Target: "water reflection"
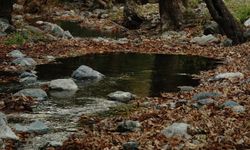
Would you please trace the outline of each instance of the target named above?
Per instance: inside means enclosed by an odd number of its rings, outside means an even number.
[[[112,53],[108,54],[95,54],[72,58],[62,59],[58,60],[59,64],[53,64],[41,65],[37,67],[38,76],[40,80],[49,80],[61,78],[68,78],[76,68],[77,69],[80,65],[87,65],[104,74],[106,78],[99,82],[87,85],[79,84],[80,90],[76,93],[75,97],[90,97],[94,96],[99,97],[103,97],[112,92],[119,90],[128,91],[140,96],[159,96],[161,92],[173,92],[178,91],[177,86],[196,86],[199,84],[199,80],[195,79],[187,75],[177,75],[180,73],[195,74],[202,70],[212,69],[217,65],[217,61],[212,59],[202,57],[192,56],[170,55],[164,55],[158,54],[154,55],[144,54],[122,53]]]

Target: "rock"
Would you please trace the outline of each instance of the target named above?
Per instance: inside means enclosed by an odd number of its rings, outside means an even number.
[[[1,18],[0,19],[0,32],[10,33],[11,32],[15,30],[14,27],[9,24],[8,20]]]
[[[94,70],[91,68],[87,66],[83,65],[81,66],[76,70],[73,72],[72,77],[73,78],[79,80],[97,79],[101,79],[105,76],[104,75],[95,70]]]
[[[240,106],[236,106],[232,107],[233,112],[238,113],[244,113],[245,111],[245,110],[244,106],[238,105]]]
[[[64,31],[61,27],[56,24],[51,23],[49,22],[37,21],[36,23],[40,25],[43,25],[43,27],[46,33],[47,32],[48,32],[57,37],[61,38],[65,38],[69,39],[74,37],[69,33],[71,32],[67,31]]]
[[[223,103],[222,106],[223,107],[231,107],[237,106],[241,105],[234,101],[227,101]]]
[[[37,82],[37,77],[24,77],[26,78],[21,78],[19,81],[20,83],[24,85],[33,84]]]
[[[54,97],[55,98],[63,99],[67,98],[71,98],[76,94],[77,90],[71,90],[57,91],[53,90],[49,92],[50,96]]]
[[[61,91],[63,90],[74,91],[78,90],[78,87],[75,82],[71,79],[55,79],[57,80],[52,80],[49,84],[49,88],[53,90],[61,90]]]
[[[139,148],[138,149],[139,145],[138,143],[133,141],[130,141],[124,144],[123,145],[123,150],[138,150]]]
[[[5,114],[1,112],[0,113],[0,126],[4,124],[5,124],[9,123],[7,122],[7,118]]]
[[[15,124],[14,127],[13,127],[16,132],[21,133],[28,132],[29,131],[27,126],[23,126],[19,124]]]
[[[187,133],[188,129],[190,126],[189,124],[183,123],[174,123],[170,126],[169,126],[162,130],[162,135],[163,133],[166,137],[170,138],[176,136],[180,136],[186,138],[190,138],[191,136]]]
[[[40,101],[45,100],[46,100],[48,96],[47,95],[45,91],[41,89],[24,89],[14,94],[14,96],[29,96],[36,99]]]
[[[195,94],[192,99],[197,100],[205,99],[210,98],[218,97],[222,95],[222,94],[214,92],[200,92],[202,93]]]
[[[32,123],[28,126],[27,125],[28,131],[29,132],[33,132],[43,134],[43,133],[47,133],[49,130],[48,126],[43,123],[43,122],[36,120],[36,121]]]
[[[222,73],[217,75],[213,78],[212,78],[208,80],[212,81],[210,80],[215,81],[223,79],[240,78],[244,78],[244,74],[243,74],[239,72],[228,72],[226,73]]]
[[[221,32],[219,26],[215,21],[212,21],[204,25],[204,35],[215,34],[220,34]]]
[[[196,102],[200,105],[207,105],[215,103],[214,102],[214,100],[210,98],[205,98],[207,99],[201,99]]]
[[[37,75],[33,74],[35,73],[28,72],[24,72],[18,77],[22,78],[31,77],[36,77],[37,79]]]
[[[111,100],[122,102],[126,103],[129,102],[129,101],[134,99],[135,97],[136,96],[129,92],[117,91],[109,94],[108,95],[107,97]]]
[[[0,139],[7,139],[18,140],[19,139],[9,126],[8,127],[5,123],[4,125],[1,125],[0,128]]]
[[[24,67],[29,67],[27,68],[32,67],[33,67],[37,65],[37,63],[34,59],[30,58],[18,58],[12,61],[12,63],[16,65],[18,65]]]
[[[21,52],[22,51],[16,50],[14,50],[9,53],[8,54],[9,57],[18,58],[22,58],[26,56],[26,55]]]
[[[57,59],[53,56],[48,56],[50,55],[46,56],[45,55],[45,59],[49,62],[52,62],[56,60]]]
[[[182,37],[182,39],[185,35],[186,37],[186,32],[182,31],[182,32],[171,31],[167,31],[163,33],[161,37],[164,39],[180,38]]]
[[[14,127],[15,131],[21,133],[27,132],[32,133],[38,133],[40,134],[47,133],[49,130],[48,126],[43,123],[43,122],[36,120],[36,121],[27,126],[24,126],[19,124],[15,124]]]
[[[0,31],[0,37],[6,36],[7,34],[3,32]]]
[[[192,43],[196,43],[200,45],[207,45],[211,43],[214,43],[219,41],[216,37],[210,34],[208,35],[204,35],[200,37],[196,37],[191,40]]]
[[[181,89],[180,90],[180,91],[185,92],[186,91],[190,91],[194,90],[194,87],[190,86],[178,86],[177,88]]]
[[[141,125],[139,122],[139,121],[126,120],[126,121],[121,122],[118,124],[117,131],[120,132],[129,132],[127,131],[131,132],[139,130],[139,129]]]
[[[171,102],[169,105],[171,109],[174,109],[187,104],[188,102],[188,101],[184,99],[180,99],[174,102]]]
[[[55,141],[51,141],[47,144],[49,148],[50,147],[60,147],[64,144],[61,142]]]
[[[245,27],[250,27],[250,18],[244,22]]]
[[[24,28],[28,30],[29,31],[30,31],[34,33],[43,34],[44,32],[40,29],[37,27],[29,25],[26,25]]]
[[[223,39],[222,45],[225,47],[229,47],[233,45],[233,41],[231,39],[227,38],[224,40]]]

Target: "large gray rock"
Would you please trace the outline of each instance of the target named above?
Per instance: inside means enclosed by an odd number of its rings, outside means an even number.
[[[75,70],[72,74],[72,78],[79,80],[97,79],[101,79],[105,76],[104,75],[97,71],[85,65],[80,66],[77,70]]]
[[[135,95],[129,92],[119,91],[114,92],[109,94],[108,95],[107,97],[111,100],[117,101],[125,103],[129,102],[129,101],[134,99],[135,97]]]
[[[41,89],[24,89],[14,94],[14,96],[29,96],[34,98],[38,100],[46,100],[48,96],[47,95],[45,91]]]
[[[118,124],[117,131],[120,132],[126,132],[130,131],[131,132],[139,130],[139,129],[141,125],[139,121],[126,120],[126,121],[121,122]]]
[[[246,27],[250,27],[250,18],[244,22],[244,24]]]
[[[196,37],[191,40],[192,43],[195,43],[201,45],[207,45],[211,43],[214,43],[219,41],[216,37],[210,34],[208,35],[204,35],[200,37]]]
[[[9,126],[6,125],[8,124],[3,124],[5,125],[1,125],[0,128],[0,139],[7,139],[18,140],[19,139]]]
[[[190,126],[189,124],[183,123],[173,123],[173,124],[169,126],[162,130],[162,135],[163,133],[166,137],[170,138],[176,136],[180,136],[185,138],[189,138],[191,137],[188,133],[188,129]]]
[[[74,91],[78,90],[78,87],[75,82],[71,79],[55,79],[57,80],[52,80],[49,84],[49,88],[53,90],[58,90],[62,91],[63,90]]]
[[[9,57],[18,58],[22,58],[26,56],[26,55],[21,52],[22,51],[16,50],[14,50],[9,53],[8,54]]]
[[[37,65],[37,63],[34,59],[30,58],[18,58],[12,61],[12,63],[16,65],[18,65],[24,67],[33,67]]]

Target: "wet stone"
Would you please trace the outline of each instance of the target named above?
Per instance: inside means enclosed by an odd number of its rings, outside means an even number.
[[[173,123],[173,124],[169,126],[162,130],[162,135],[163,133],[166,137],[170,138],[175,136],[179,136],[187,138],[190,138],[190,135],[186,132],[188,132],[188,127],[189,129],[190,125],[185,123]]]
[[[21,78],[19,81],[20,83],[25,85],[32,84],[36,83],[37,81],[37,77],[24,77],[26,78]]]
[[[18,77],[22,78],[31,77],[37,77],[34,73],[28,72],[24,72]]]
[[[9,123],[7,122],[7,118],[5,114],[1,112],[0,113],[0,125],[5,124]]]
[[[18,140],[19,139],[9,126],[6,124],[4,124],[0,126],[0,139],[7,139]]]
[[[12,61],[12,63],[16,65],[18,65],[24,67],[33,67],[37,65],[37,63],[34,59],[30,58],[18,58]]]
[[[138,150],[139,148],[138,149],[139,145],[137,142],[133,141],[130,141],[124,144],[123,145],[123,150]]]
[[[129,101],[134,99],[135,97],[136,96],[129,92],[117,91],[109,94],[108,93],[108,98],[111,100],[122,102],[126,103],[129,102]]]
[[[40,89],[24,89],[14,94],[14,96],[29,96],[34,98],[40,101],[45,100],[46,100],[48,96],[47,95],[47,94],[44,90]]]
[[[75,82],[71,79],[55,79],[57,80],[52,80],[49,84],[49,88],[53,90],[57,90],[64,91],[62,90],[74,91],[78,90],[78,87]]]
[[[121,122],[118,124],[117,131],[120,132],[131,132],[139,130],[139,129],[141,125],[139,121],[126,120],[126,121]]]
[[[222,94],[214,92],[200,92],[202,93],[195,94],[192,99],[197,100],[205,99],[209,98],[213,98],[221,96]]]
[[[47,133],[49,130],[48,126],[43,123],[43,122],[36,120],[36,121],[30,124],[27,128],[28,128],[28,132],[33,132],[43,134],[43,133]]]
[[[72,78],[79,80],[83,80],[96,79],[101,79],[105,76],[104,75],[97,71],[92,69],[93,68],[91,68],[87,66],[83,65],[81,66],[76,70],[72,73]]]

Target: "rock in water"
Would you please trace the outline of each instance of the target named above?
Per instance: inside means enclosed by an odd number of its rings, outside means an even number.
[[[174,136],[179,136],[187,138],[190,138],[190,136],[187,132],[189,127],[190,127],[190,125],[185,123],[174,123],[170,126],[169,126],[166,128],[162,130],[162,135],[163,133],[166,137],[170,138]]]
[[[46,100],[48,96],[47,95],[47,94],[44,90],[40,89],[24,89],[14,94],[14,96],[29,96],[34,98],[38,100]]]
[[[91,68],[87,66],[83,65],[81,66],[76,70],[73,72],[72,77],[73,78],[79,80],[87,80],[91,79],[89,80],[96,79],[101,79],[105,76],[104,75],[97,71],[92,69],[93,68]]]
[[[118,91],[108,94],[108,98],[111,100],[117,101],[125,103],[129,102],[129,101],[134,99],[135,97],[135,95],[131,94],[133,93],[121,91]]]
[[[36,121],[30,124],[27,128],[28,128],[28,132],[33,132],[42,134],[43,133],[47,133],[49,130],[48,126],[43,123],[43,122],[36,120]]]
[[[55,79],[57,80],[52,80],[49,84],[49,88],[53,90],[58,90],[62,91],[63,90],[74,91],[78,90],[78,87],[75,82],[71,79]]]

